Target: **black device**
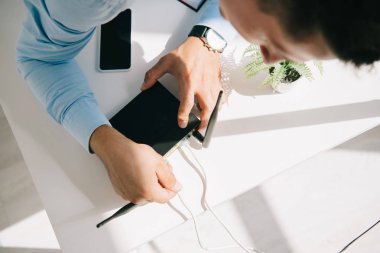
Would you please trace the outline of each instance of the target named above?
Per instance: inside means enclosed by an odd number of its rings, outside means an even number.
[[[187,128],[179,128],[177,121],[177,117],[179,105],[179,100],[164,87],[161,83],[157,82],[154,86],[140,93],[114,116],[109,120],[112,126],[128,138],[137,143],[141,143],[149,145],[158,153],[163,156],[167,155],[172,148],[190,133],[199,126],[200,120],[192,113],[190,113]]]
[[[100,34],[98,56],[98,70],[103,72],[108,72],[125,71],[131,68],[131,16],[132,14],[130,9],[126,9],[126,10],[118,14],[114,19],[107,23],[100,26]]]
[[[219,106],[223,92],[220,90],[216,104],[210,117],[208,125],[204,136],[197,130],[201,121],[192,113],[190,113],[187,128],[179,128],[177,121],[177,117],[179,105],[179,100],[164,87],[161,83],[157,82],[153,87],[140,93],[114,116],[109,120],[112,126],[128,138],[138,143],[143,143],[151,146],[155,151],[163,156],[169,155],[171,150],[175,149],[182,140],[192,135],[206,148],[209,146],[212,133],[216,123]],[[137,206],[133,203],[129,203],[121,208],[110,217],[96,225],[97,229],[108,222],[130,211]]]

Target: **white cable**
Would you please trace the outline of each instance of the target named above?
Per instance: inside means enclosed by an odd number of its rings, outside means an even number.
[[[177,194],[181,202],[186,209],[190,214],[195,228],[197,239],[199,245],[202,249],[206,251],[213,250],[218,250],[230,248],[235,248],[239,246],[233,245],[224,246],[218,247],[210,247],[204,246],[201,240],[199,231],[198,226],[198,222],[197,224],[196,219],[193,213],[185,203],[181,195],[179,193]],[[249,253],[251,252],[249,251],[248,251]]]
[[[259,253],[264,253],[254,248],[245,246],[235,237],[222,220],[218,217],[214,211],[208,203],[206,199],[207,181],[207,176],[204,168],[190,148],[187,144],[187,141],[184,146],[185,146],[192,156],[196,162],[200,169],[201,174],[201,179],[204,185],[204,198],[202,203],[206,208],[222,226],[224,229],[234,241],[238,245],[231,245],[218,247],[214,247],[210,248],[203,245],[200,238],[198,227],[195,216],[190,209],[185,203],[179,193],[178,196],[181,202],[190,214],[193,221],[198,242],[199,246],[205,251],[212,250],[218,250],[232,248],[240,248],[248,253],[254,252]]]
[[[227,227],[216,214],[210,206],[207,201],[205,196],[203,203],[207,210],[209,210],[216,220],[222,225],[225,230],[240,248],[242,248],[245,252],[249,253],[251,252],[250,249],[246,248],[235,236],[231,233]],[[207,189],[207,182],[208,184],[207,176],[203,167],[195,155],[192,151],[188,146],[186,142],[185,146],[192,156],[193,158],[196,162],[199,167],[202,174],[203,178],[201,176],[201,179],[203,182],[205,186],[205,193]]]

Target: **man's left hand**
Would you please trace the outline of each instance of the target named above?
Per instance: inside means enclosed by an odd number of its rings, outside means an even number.
[[[201,39],[196,37],[188,37],[179,47],[163,57],[147,72],[141,89],[145,90],[153,86],[159,78],[166,73],[170,73],[177,79],[179,86],[180,105],[178,113],[178,125],[182,128],[186,128],[188,121],[188,117],[194,104],[194,98],[197,98],[201,112],[201,122],[200,129],[205,129],[217,99],[219,92],[222,88],[220,77],[221,70],[220,59],[220,53],[211,51],[206,47]]]

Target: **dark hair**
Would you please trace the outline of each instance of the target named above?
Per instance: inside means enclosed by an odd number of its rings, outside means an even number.
[[[380,3],[376,0],[258,0],[259,6],[262,11],[268,14],[276,16],[287,33],[294,39],[301,39],[306,36],[316,32],[321,32],[330,47],[338,58],[346,62],[351,62],[357,66],[370,64],[380,59],[380,16],[379,11]]]

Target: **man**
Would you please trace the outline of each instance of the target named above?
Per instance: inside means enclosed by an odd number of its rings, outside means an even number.
[[[126,8],[126,0],[95,0],[79,1],[25,0],[30,14],[25,24],[17,46],[18,68],[27,80],[31,88],[53,118],[67,129],[85,148],[94,151],[104,163],[116,192],[125,199],[136,203],[147,201],[166,202],[181,189],[168,164],[148,146],[135,143],[122,135],[110,126],[108,121],[101,113],[82,73],[73,59],[88,42],[94,31],[94,26],[107,22]],[[358,65],[371,63],[379,58],[379,22],[375,0],[350,1],[334,0],[327,1],[307,0],[220,0],[220,12],[246,40],[259,44],[264,58],[266,62],[274,62],[283,59],[302,61],[313,59],[326,59],[338,56],[340,58]],[[192,30],[189,37],[177,48],[162,58],[146,75],[142,89],[149,89],[165,72],[175,76],[179,84],[181,102],[178,114],[178,123],[180,127],[185,127],[196,95],[201,109],[201,127],[205,127],[221,86],[219,78],[220,70],[220,50],[215,50],[214,45],[205,43],[199,32],[210,27],[226,38],[234,32],[220,15],[217,1],[211,0],[197,28]]]

